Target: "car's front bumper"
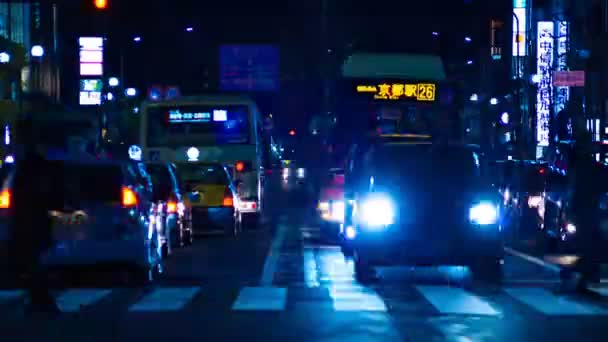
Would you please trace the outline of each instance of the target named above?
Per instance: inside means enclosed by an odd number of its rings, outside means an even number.
[[[372,265],[466,265],[484,258],[502,258],[504,254],[501,233],[497,226],[471,226],[469,232],[450,236],[438,234],[437,236],[420,238],[412,237],[405,238],[401,235],[392,233],[390,229],[383,231],[358,230],[355,238],[348,241],[348,245],[353,247],[360,256]]]

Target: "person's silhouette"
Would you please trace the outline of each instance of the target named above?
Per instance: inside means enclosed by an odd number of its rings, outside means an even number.
[[[50,188],[51,184],[49,164],[38,151],[33,128],[33,123],[29,117],[18,123],[16,133],[21,150],[17,158],[12,190],[12,244],[14,248],[13,257],[16,261],[18,274],[26,276],[26,285],[29,296],[28,310],[50,312],[55,313],[59,311],[55,301],[49,290],[47,270],[41,263],[41,254],[52,245],[52,225],[49,215],[51,200]]]

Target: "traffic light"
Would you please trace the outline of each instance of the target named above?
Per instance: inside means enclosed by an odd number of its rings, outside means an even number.
[[[289,132],[290,137],[291,136],[295,136],[296,135],[296,131],[293,129],[292,128]]]
[[[108,2],[107,0],[94,0],[94,4],[97,9],[101,10],[105,10],[107,8]]]

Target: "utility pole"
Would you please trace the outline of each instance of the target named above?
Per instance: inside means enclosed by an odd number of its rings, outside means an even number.
[[[330,111],[330,73],[332,70],[329,55],[332,52],[329,46],[328,31],[328,0],[322,0],[321,27],[321,33],[322,53],[321,63],[323,64],[322,69],[323,95],[322,106],[322,117],[328,118]]]

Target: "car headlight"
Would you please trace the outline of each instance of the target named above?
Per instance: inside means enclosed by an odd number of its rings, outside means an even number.
[[[334,201],[336,202],[331,202],[331,219],[334,221],[338,222],[342,222],[344,221],[345,209],[344,202],[342,201]]]
[[[360,210],[360,217],[363,222],[369,226],[374,227],[379,227],[389,225],[394,223],[395,213],[394,203],[387,196],[375,196],[365,199],[362,203]]]
[[[498,220],[498,208],[495,204],[488,202],[483,202],[475,205],[470,209],[469,214],[469,218],[472,223],[480,225],[486,225],[495,224]]]

